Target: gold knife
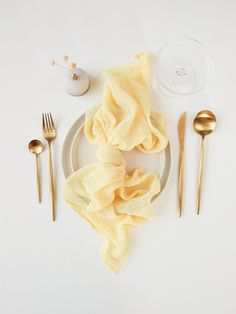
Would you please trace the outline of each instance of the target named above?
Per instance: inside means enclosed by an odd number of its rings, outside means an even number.
[[[184,147],[185,137],[186,117],[186,112],[183,112],[179,119],[178,126],[179,147],[180,154],[179,157],[179,163],[178,182],[178,197],[179,213],[179,217],[181,217],[182,213],[183,193],[183,186],[184,166]]]

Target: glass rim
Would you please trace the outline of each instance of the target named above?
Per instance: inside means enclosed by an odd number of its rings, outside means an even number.
[[[192,42],[196,44],[203,50],[205,59],[206,60],[207,70],[207,76],[203,85],[189,92],[178,92],[166,86],[160,78],[158,71],[157,72],[157,79],[162,86],[170,92],[173,93],[183,95],[188,95],[193,94],[198,92],[206,85],[209,80],[209,78],[213,71],[213,64],[210,52],[208,50],[204,44],[198,40],[190,37],[179,37],[177,38],[169,41],[164,44],[159,50],[156,55],[156,62],[158,65],[158,59],[163,50],[176,43],[180,41]]]

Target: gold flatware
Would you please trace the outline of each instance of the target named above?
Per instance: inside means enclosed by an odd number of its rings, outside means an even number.
[[[51,113],[44,113],[46,114],[42,114],[42,123],[43,135],[46,140],[47,140],[48,144],[48,149],[49,165],[50,185],[51,198],[52,214],[52,218],[54,222],[56,217],[55,214],[55,189],[54,185],[53,168],[52,156],[51,149],[51,145],[52,141],[56,138],[56,131]]]
[[[211,112],[207,110],[203,110],[197,114],[194,120],[193,125],[194,130],[201,136],[201,142],[200,161],[199,166],[198,181],[197,202],[197,215],[199,215],[200,211],[201,194],[202,184],[203,171],[204,161],[204,140],[207,135],[213,132],[216,126],[216,119],[215,115]]]
[[[178,126],[179,147],[179,160],[178,179],[178,199],[179,213],[179,217],[181,217],[182,213],[183,193],[183,186],[184,166],[184,150],[185,136],[186,116],[186,112],[183,112],[179,119]]]
[[[41,184],[40,180],[39,163],[39,155],[42,151],[43,149],[43,145],[41,141],[35,139],[29,142],[31,143],[28,144],[28,148],[30,152],[34,154],[36,158],[36,172],[37,186],[38,198],[38,202],[41,203]]]

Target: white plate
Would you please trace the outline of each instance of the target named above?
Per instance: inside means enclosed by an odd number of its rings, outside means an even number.
[[[77,119],[70,129],[65,139],[63,147],[62,156],[62,165],[65,177],[67,177],[80,168],[92,162],[96,162],[96,145],[89,142],[86,138],[84,134],[84,129],[85,115],[83,115]],[[164,151],[160,153],[152,154],[146,154],[136,149],[129,152],[122,152],[125,158],[127,166],[128,171],[138,167],[143,167],[145,171],[156,172],[160,178],[162,189],[163,190],[167,183],[168,179],[170,175],[171,167],[171,154],[170,145],[168,145]]]

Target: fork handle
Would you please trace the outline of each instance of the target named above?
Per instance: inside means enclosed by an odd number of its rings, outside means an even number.
[[[50,184],[51,201],[52,215],[52,220],[55,221],[55,192],[54,185],[53,168],[52,156],[51,149],[51,141],[48,141],[48,145],[49,151],[48,149],[49,162],[49,166]]]

